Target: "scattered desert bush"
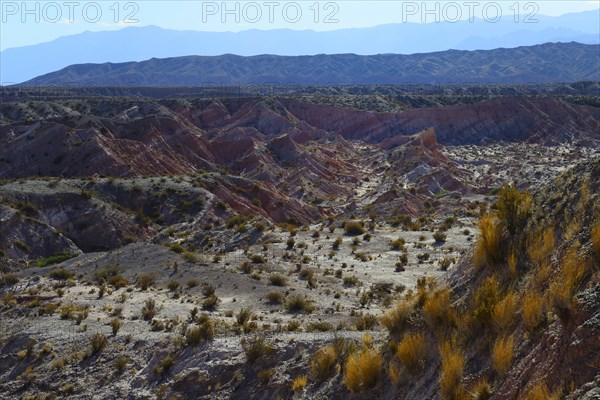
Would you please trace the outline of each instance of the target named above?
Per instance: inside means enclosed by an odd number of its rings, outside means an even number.
[[[185,334],[186,340],[186,344],[189,346],[195,346],[204,341],[213,340],[215,333],[215,328],[213,323],[211,319],[207,318],[198,326],[188,328]]]
[[[332,246],[333,250],[338,250],[343,241],[344,240],[340,237],[339,237],[335,239]]]
[[[344,378],[344,382],[348,389],[354,393],[362,392],[372,388],[377,384],[381,374],[382,357],[378,350],[367,348],[360,352],[350,355],[346,363]]]
[[[186,252],[186,249],[179,243],[173,243],[169,245],[169,250],[175,252],[179,254],[182,254]]]
[[[91,355],[96,354],[100,352],[107,346],[108,342],[108,338],[103,334],[99,332],[95,332],[92,336],[90,340],[91,350]]]
[[[141,290],[146,290],[151,286],[153,285],[154,281],[152,274],[143,274],[137,277],[137,284]]]
[[[249,274],[253,271],[253,267],[251,263],[247,261],[246,261],[242,263],[239,268],[241,272],[245,274]]]
[[[76,311],[80,311],[82,309],[74,304],[66,304],[62,306],[61,306],[59,310],[60,312],[60,318],[64,320],[69,319],[73,319],[74,316]]]
[[[276,371],[273,367],[268,369],[260,370],[257,374],[257,376],[261,385],[266,385],[276,373]]]
[[[463,375],[465,363],[465,358],[463,353],[459,347],[454,343],[446,341],[440,347],[441,366],[440,381],[440,393],[442,398],[450,400],[462,398],[464,394],[464,389],[462,388],[461,381]]]
[[[451,257],[447,257],[448,256],[445,257],[439,261],[439,264],[440,270],[445,271],[447,271],[450,266],[455,262],[455,259]]]
[[[253,314],[252,310],[253,309],[244,307],[240,309],[240,310],[236,315],[236,320],[237,324],[241,326],[243,325],[251,319]]]
[[[74,274],[70,271],[64,268],[60,268],[52,271],[49,273],[50,278],[58,280],[66,280],[74,278]]]
[[[215,310],[220,300],[215,294],[208,296],[203,302],[202,305],[203,309],[211,311]]]
[[[295,295],[290,298],[286,303],[286,308],[289,312],[293,313],[300,312],[305,312],[309,313],[313,311],[314,307],[311,301],[305,297],[301,295]]]
[[[376,327],[376,326],[378,322],[378,318],[375,316],[371,314],[365,314],[367,315],[362,315],[356,319],[355,324],[355,326],[358,331],[362,331],[371,330]]]
[[[391,248],[394,250],[403,250],[405,245],[405,240],[402,238],[398,238],[396,239],[391,241],[390,244]]]
[[[198,279],[197,279],[192,278],[188,280],[186,284],[187,284],[188,288],[192,288],[197,287],[200,283]]]
[[[174,280],[168,283],[167,288],[171,291],[175,291],[179,288],[180,284],[176,281]]]
[[[261,255],[257,254],[250,256],[251,261],[256,264],[264,264],[266,261],[265,257]]]
[[[356,221],[349,221],[344,224],[344,230],[346,235],[353,236],[361,235],[365,233],[365,229],[363,223]]]
[[[283,304],[285,300],[285,297],[283,293],[279,292],[270,292],[266,295],[267,299],[270,303],[279,304]]]
[[[112,330],[113,335],[116,335],[120,329],[122,325],[122,323],[120,319],[115,317],[116,318],[112,318],[110,323]]]
[[[242,339],[241,344],[244,352],[246,356],[247,362],[252,364],[257,360],[262,357],[267,356],[274,354],[275,350],[274,345],[263,336],[256,336],[253,338],[248,339],[244,338]]]
[[[107,280],[107,283],[115,289],[119,289],[128,286],[130,283],[127,279],[122,276],[117,274],[117,275],[110,276]]]
[[[433,234],[433,237],[436,243],[442,243],[446,242],[447,236],[443,231],[439,230]]]
[[[19,278],[17,275],[10,273],[11,274],[6,274],[1,277],[0,278],[0,287],[5,285],[7,286],[14,285],[19,282]]]
[[[279,274],[272,274],[269,276],[269,280],[272,285],[277,286],[286,286],[287,284],[287,279],[283,276]]]
[[[208,283],[204,283],[202,289],[202,293],[205,298],[209,297],[215,294],[215,288],[212,284]]]
[[[288,249],[293,249],[295,245],[295,241],[293,237],[289,237],[287,240],[286,244]]]
[[[406,333],[398,344],[396,353],[399,360],[411,374],[415,375],[423,366],[426,359],[427,347],[426,338],[423,333]]]
[[[324,321],[315,321],[317,322],[312,322],[307,325],[306,331],[309,332],[325,332],[333,330],[333,326],[331,323]]]
[[[346,286],[355,286],[360,284],[360,280],[355,276],[345,276],[343,279],[343,284]]]
[[[157,375],[166,375],[173,366],[174,364],[174,359],[173,355],[169,354],[163,358],[153,370],[153,372]]]
[[[115,370],[120,374],[124,371],[129,361],[127,357],[122,355],[120,355],[115,359],[114,366]]]
[[[142,309],[142,315],[143,319],[147,321],[151,321],[157,313],[156,304],[154,300],[155,299],[147,299],[145,302],[144,306]]]
[[[496,371],[500,377],[504,377],[508,371],[512,363],[513,358],[514,354],[514,341],[513,336],[509,336],[505,337],[501,337],[497,339],[493,347],[492,354],[492,359],[494,367]]]

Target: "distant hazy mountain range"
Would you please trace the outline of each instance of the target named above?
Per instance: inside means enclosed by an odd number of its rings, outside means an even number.
[[[321,32],[306,30],[250,30],[237,33],[225,32],[174,31],[153,26],[143,27],[131,27],[116,31],[86,32],[77,35],[62,37],[48,43],[8,49],[0,53],[0,83],[5,85],[23,82],[37,76],[75,64],[136,61],[146,60],[154,57],[161,58],[195,55],[210,56],[228,54],[247,56],[266,54],[289,55],[343,54],[348,53],[367,55],[392,53],[399,54],[426,53],[450,49],[467,50],[493,49],[503,47],[510,48],[552,42],[575,42],[591,44],[600,43],[600,27],[599,10],[580,13],[568,14],[558,17],[536,16],[538,23],[515,23],[513,16],[506,16],[496,23],[492,23],[477,19],[472,22],[415,24],[409,23],[383,25],[370,28],[349,29]]]
[[[25,83],[29,85],[132,86],[181,86],[259,84],[299,84],[326,85],[428,83],[532,83],[569,82],[587,80],[600,80],[600,45],[587,45],[573,42],[569,43],[553,43],[519,48],[471,51],[452,50],[432,53],[407,55],[392,54],[365,56],[350,54],[303,56],[280,56],[266,55],[246,57],[234,55],[210,56],[194,56],[160,59],[155,58],[141,62],[90,64],[73,65],[58,71],[38,77]]]

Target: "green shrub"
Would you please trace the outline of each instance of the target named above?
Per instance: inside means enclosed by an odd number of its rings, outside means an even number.
[[[36,267],[44,267],[52,265],[61,263],[77,256],[76,254],[65,252],[62,253],[58,253],[48,257],[38,259],[36,262]]]

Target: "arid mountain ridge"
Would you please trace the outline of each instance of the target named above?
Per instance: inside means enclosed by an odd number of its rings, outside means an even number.
[[[467,51],[452,50],[412,55],[386,54],[363,56],[348,54],[293,56],[262,55],[246,57],[229,54],[218,56],[190,56],[148,60],[139,62],[93,64],[76,64],[35,78],[21,84],[27,86],[73,85],[80,86],[182,86],[248,84],[352,85],[422,83],[547,83],[554,82],[595,81],[600,80],[600,60],[598,56],[600,45],[589,45],[572,42],[568,43],[550,43],[506,49]]]

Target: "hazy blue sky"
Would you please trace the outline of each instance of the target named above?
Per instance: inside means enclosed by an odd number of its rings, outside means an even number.
[[[237,31],[249,29],[274,29],[279,28],[325,30],[372,26],[390,23],[452,21],[473,17],[487,20],[491,23],[499,16],[515,16],[515,24],[534,23],[536,15],[558,16],[566,13],[600,9],[600,0],[568,1],[470,1],[368,1],[364,0],[344,1],[317,1],[313,0],[281,1],[270,0],[246,1],[183,1],[179,0],[113,1],[77,1],[71,0],[45,1],[12,1],[0,0],[1,21],[0,28],[0,50],[49,41],[61,36],[76,34],[87,30],[94,31],[119,29],[126,26],[140,26],[155,25],[176,30]]]

